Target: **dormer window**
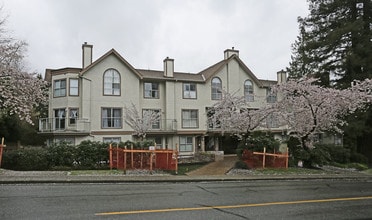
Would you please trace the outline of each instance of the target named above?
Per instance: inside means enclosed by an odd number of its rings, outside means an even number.
[[[104,84],[104,95],[112,95],[119,96],[120,94],[120,76],[119,72],[114,69],[109,69],[105,71],[104,76],[104,80],[103,78]]]

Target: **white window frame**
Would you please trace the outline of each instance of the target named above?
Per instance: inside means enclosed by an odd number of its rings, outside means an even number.
[[[75,78],[70,78],[69,81],[69,95],[72,96],[79,96],[79,79]],[[73,83],[74,82],[76,83]]]
[[[244,83],[244,94],[245,100],[249,102],[253,102],[254,100],[254,86],[252,81],[250,80],[246,80]]]
[[[115,129],[122,128],[122,108],[117,108],[103,107],[101,110],[101,127],[105,129],[108,128],[113,128]],[[118,113],[120,114],[118,115],[114,115]]]
[[[181,115],[182,123],[182,128],[198,128],[199,126],[199,115],[198,117],[199,111],[196,109],[182,109]],[[196,113],[196,117],[192,117],[195,116],[195,112]]]
[[[159,98],[159,83],[157,82],[144,82],[144,98],[157,99]]]
[[[103,77],[103,88],[104,86],[103,93],[105,95],[116,96],[120,96],[121,92],[121,78],[120,74],[117,70],[113,69],[109,69],[105,71]]]
[[[186,99],[196,99],[197,97],[197,87],[196,83],[183,83],[183,98]]]
[[[53,97],[65,97],[66,95],[66,79],[57,79],[59,80],[54,80],[53,85]]]
[[[191,136],[180,136],[179,141],[179,152],[193,152],[194,146],[193,141],[193,137]]]
[[[221,100],[222,98],[222,80],[219,78],[218,77],[214,77],[211,81],[211,99],[214,100]]]

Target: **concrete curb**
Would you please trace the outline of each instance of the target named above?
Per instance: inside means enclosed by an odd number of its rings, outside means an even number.
[[[0,175],[0,184],[27,184],[50,183],[145,183],[168,182],[180,183],[181,182],[211,182],[216,181],[220,182],[227,181],[255,181],[264,180],[268,181],[285,180],[318,180],[322,179],[327,180],[349,180],[368,181],[372,181],[372,175],[359,174],[347,175],[339,175],[335,174],[333,175],[221,175],[215,176],[211,175],[207,176],[179,176],[175,175],[153,176],[149,175],[143,176],[127,176],[123,175],[117,176],[110,175],[92,176],[74,176],[70,175],[62,176],[12,176]]]

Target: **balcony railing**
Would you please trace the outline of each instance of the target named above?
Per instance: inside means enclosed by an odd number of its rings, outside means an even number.
[[[80,118],[43,118],[39,119],[39,131],[42,132],[90,132],[90,123],[88,119]]]
[[[40,118],[39,121],[39,132],[45,133],[50,132],[90,132],[91,128],[90,127],[90,123],[88,119],[72,118]],[[177,130],[177,121],[174,119],[163,120],[165,119],[153,124],[149,132],[173,132]],[[120,121],[117,127],[122,127],[120,123],[124,123],[123,119],[119,119]],[[111,126],[108,128],[116,128]]]
[[[175,119],[171,119],[163,120],[165,119],[161,120],[160,119],[159,123],[155,123],[153,124],[151,130],[150,128],[150,132],[159,131],[169,131],[167,132],[176,131],[177,129],[177,122]]]

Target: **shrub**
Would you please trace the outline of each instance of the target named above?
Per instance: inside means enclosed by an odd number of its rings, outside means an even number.
[[[47,152],[44,148],[27,148],[25,149],[20,149],[9,151],[4,152],[3,158],[3,162],[2,167],[7,169],[20,170],[47,170],[49,169],[49,165],[48,161]]]
[[[72,167],[75,161],[75,147],[70,144],[66,142],[61,142],[56,144],[52,144],[51,146],[47,147],[48,156],[48,160],[50,165],[50,167]]]
[[[350,161],[352,162],[359,163],[368,164],[368,159],[365,155],[358,153],[352,153],[350,157]]]
[[[76,152],[75,159],[78,167],[81,168],[85,169],[100,168],[103,166],[107,167],[108,161],[108,148],[109,144],[101,143],[103,142],[91,141],[82,141],[76,148]]]
[[[241,158],[244,149],[247,149],[251,151],[257,151],[262,152],[265,146],[267,152],[273,152],[274,150],[278,151],[280,144],[280,142],[276,140],[272,134],[260,132],[258,131],[259,132],[254,132],[250,135],[240,142],[236,151],[239,158]]]
[[[236,162],[234,167],[237,169],[248,169],[248,166],[244,161],[240,160]]]

